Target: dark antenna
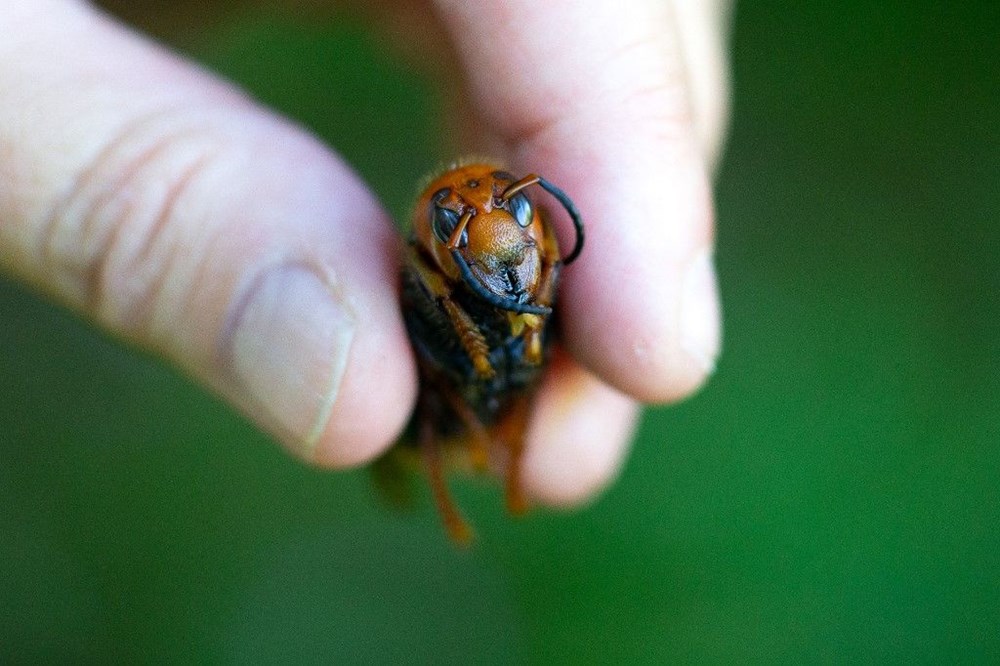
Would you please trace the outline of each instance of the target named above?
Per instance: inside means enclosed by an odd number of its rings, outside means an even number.
[[[561,261],[565,265],[569,265],[581,254],[584,244],[584,230],[581,216],[570,198],[560,189],[542,177],[536,174],[529,175],[511,184],[500,197],[505,201],[520,191],[537,183],[559,201],[570,216],[575,228],[576,235],[575,244],[572,251]]]

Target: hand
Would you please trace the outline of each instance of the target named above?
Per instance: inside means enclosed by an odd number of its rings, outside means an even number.
[[[165,356],[248,415],[297,454],[317,464],[339,467],[364,463],[388,448],[406,422],[416,395],[415,369],[396,301],[399,241],[385,213],[350,168],[311,136],[254,104],[237,91],[131,32],[81,2],[70,0],[7,0],[0,22],[5,34],[0,54],[0,269],[82,313],[115,335]],[[568,357],[557,363],[543,387],[529,433],[525,470],[527,488],[542,502],[567,505],[587,498],[613,478],[628,444],[640,402],[670,401],[691,393],[711,371],[719,346],[718,302],[711,260],[712,222],[708,171],[719,146],[726,112],[721,11],[713,2],[636,0],[626,11],[610,3],[546,2],[467,3],[442,0],[434,4],[464,70],[472,109],[468,124],[486,129],[482,140],[519,172],[540,172],[571,195],[586,219],[588,239],[584,258],[564,273],[560,304]]]

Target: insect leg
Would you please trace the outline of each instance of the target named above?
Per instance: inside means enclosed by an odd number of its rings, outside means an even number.
[[[494,376],[495,372],[489,361],[489,347],[482,333],[465,310],[451,298],[451,290],[443,277],[432,269],[414,249],[410,247],[410,265],[415,268],[414,273],[428,293],[439,303],[446,313],[458,337],[463,349],[469,357],[478,375],[487,379]]]
[[[429,412],[422,404],[419,425],[419,444],[424,457],[434,498],[448,535],[457,544],[466,545],[472,541],[472,531],[468,524],[462,517],[450,494],[445,477],[443,456]]]
[[[440,299],[441,304],[447,313],[458,336],[463,349],[470,358],[477,373],[481,378],[488,379],[495,376],[495,371],[489,361],[489,347],[481,331],[465,310],[447,296]]]
[[[470,456],[473,467],[478,471],[485,471],[488,467],[490,449],[493,443],[491,436],[475,412],[465,400],[454,390],[443,383],[438,388],[439,392],[461,421],[467,431],[470,442]]]
[[[539,287],[536,300],[539,304],[550,306],[555,298],[555,286],[562,264],[560,257],[558,242],[553,226],[547,223],[543,225],[544,233],[543,254],[541,260],[541,273]]]
[[[540,280],[536,300],[540,305],[551,306],[555,298],[555,287],[562,264],[560,258],[558,244],[553,228],[550,224],[544,224],[544,238]],[[529,328],[525,335],[526,360],[537,365],[542,362],[542,326]]]
[[[507,450],[508,457],[505,475],[505,490],[507,507],[509,512],[519,516],[528,510],[528,501],[525,495],[522,483],[521,476],[525,434],[530,413],[532,395],[522,395],[517,398],[506,415],[497,427],[500,436],[499,441],[503,442]]]

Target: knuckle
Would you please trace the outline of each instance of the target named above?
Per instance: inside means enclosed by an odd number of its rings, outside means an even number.
[[[683,61],[658,31],[643,30],[614,49],[608,57],[606,79],[601,88],[602,99],[613,113],[626,120],[626,126],[640,130],[650,129],[675,133],[691,124],[691,104],[688,78]]]
[[[81,169],[66,193],[51,210],[45,225],[43,253],[53,269],[56,289],[77,306],[121,336],[138,337],[146,334],[169,283],[181,277],[193,258],[180,256],[193,250],[182,239],[183,231],[203,216],[194,193],[210,171],[218,147],[209,132],[172,118],[157,117],[140,120],[113,137],[90,163]]]

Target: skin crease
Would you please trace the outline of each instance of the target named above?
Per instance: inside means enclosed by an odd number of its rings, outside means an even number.
[[[0,21],[8,37],[0,47],[0,177],[0,269],[87,316],[113,334],[163,355],[245,412],[301,456],[321,465],[339,467],[363,463],[387,448],[405,422],[415,398],[415,372],[393,293],[401,247],[382,208],[346,164],[300,129],[256,106],[234,89],[73,0],[10,0]],[[688,396],[706,379],[719,348],[719,309],[711,267],[712,220],[709,175],[718,153],[726,117],[724,4],[635,0],[626,13],[608,3],[516,0],[500,3],[439,2],[369,2],[364,10],[402,52],[416,52],[446,83],[458,150],[496,155],[517,174],[540,172],[574,199],[587,225],[587,247],[579,261],[564,271],[559,304],[566,346],[546,378],[529,431],[524,483],[535,498],[552,506],[585,502],[616,476],[635,423],[638,401],[663,402]],[[251,315],[264,326],[284,321],[260,295],[304,276],[313,293],[329,297],[344,324],[319,340],[294,339],[282,359],[304,371],[274,386],[287,397],[262,396],[220,349],[256,350],[260,343],[233,332],[234,322]],[[308,351],[332,341],[345,348],[342,368]],[[559,217],[561,246],[572,246],[572,228]]]

